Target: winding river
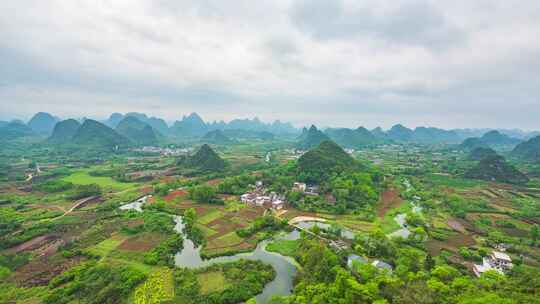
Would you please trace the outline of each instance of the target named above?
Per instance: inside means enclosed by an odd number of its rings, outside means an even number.
[[[193,242],[188,238],[184,238],[183,245],[183,249],[175,255],[175,263],[176,267],[195,268],[205,267],[216,263],[220,263],[236,261],[241,259],[258,260],[271,265],[277,273],[275,279],[266,285],[261,293],[256,296],[257,303],[262,304],[267,303],[273,296],[283,296],[290,295],[293,287],[293,280],[297,272],[296,263],[292,258],[281,255],[277,253],[267,251],[266,247],[270,241],[266,240],[259,243],[254,251],[247,253],[242,253],[230,256],[224,256],[205,260],[201,258],[200,252],[201,248],[195,246]],[[147,197],[144,197],[134,202],[121,206],[120,209],[125,210],[135,210],[142,213],[142,206],[146,201]],[[279,235],[274,239],[291,240],[295,240],[300,238],[300,231],[296,229],[293,231]],[[323,223],[307,221],[297,223],[297,227],[309,229],[315,225],[325,229],[331,226]],[[183,233],[184,227],[181,216],[175,215],[173,218],[175,223],[174,230],[178,233]],[[353,232],[344,228],[342,231],[342,237],[352,239],[355,237]]]
[[[296,273],[296,263],[292,258],[271,252],[265,250],[268,241],[264,241],[259,243],[254,251],[247,253],[235,254],[237,255],[219,257],[206,260],[202,259],[200,255],[201,247],[197,248],[190,239],[185,238],[183,243],[184,247],[182,251],[178,252],[175,257],[175,264],[179,267],[194,268],[205,267],[215,263],[219,263],[236,261],[240,259],[258,260],[271,265],[276,272],[276,276],[274,280],[266,285],[262,292],[256,296],[257,303],[265,303],[270,300],[273,296],[285,296],[290,294],[293,287],[293,280]],[[181,216],[175,216],[175,231],[182,233],[184,226]],[[299,232],[296,230],[276,238],[293,240],[299,238]]]

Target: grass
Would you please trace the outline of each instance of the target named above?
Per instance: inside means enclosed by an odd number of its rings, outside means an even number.
[[[296,240],[276,240],[267,245],[266,249],[271,252],[275,252],[285,256],[289,256],[294,257],[294,256],[298,249],[299,242]]]
[[[205,225],[223,216],[223,214],[221,211],[217,210],[212,210],[211,212],[200,217],[198,220],[199,223]]]
[[[80,185],[96,184],[102,187],[107,188],[112,188],[116,190],[125,190],[133,187],[138,185],[134,183],[124,183],[116,181],[110,177],[98,176],[92,176],[88,174],[90,170],[87,169],[83,170],[78,170],[67,176],[62,179],[64,181]]]
[[[485,182],[481,181],[456,177],[449,176],[443,175],[431,174],[427,176],[426,175],[426,179],[433,183],[437,185],[446,186],[454,188],[470,188],[478,186],[485,184]]]
[[[218,232],[214,230],[202,225],[195,225],[200,229],[201,229],[205,238],[211,237],[217,233]]]
[[[395,208],[388,211],[380,222],[380,225],[384,233],[388,234],[398,230],[401,229],[401,228],[394,218],[398,213],[405,213],[410,212],[412,208],[410,204],[408,203],[402,203],[399,208]]]
[[[88,249],[90,253],[98,255],[102,257],[105,257],[111,252],[120,244],[125,240],[125,237],[121,235],[116,235],[112,237],[103,241]]]
[[[225,277],[221,271],[210,272],[202,273],[197,275],[197,279],[201,287],[201,294],[205,295],[213,292],[217,292],[225,290],[227,285],[227,282]]]
[[[212,248],[213,247],[230,247],[238,244],[244,241],[244,239],[243,239],[237,235],[235,231],[233,231],[229,233],[219,237],[211,241],[208,247]]]

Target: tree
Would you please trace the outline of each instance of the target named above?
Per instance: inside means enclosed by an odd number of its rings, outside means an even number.
[[[186,228],[191,229],[195,223],[197,218],[197,216],[196,212],[194,208],[190,208],[186,210],[183,215],[183,221],[186,227]]]
[[[189,189],[189,197],[199,203],[210,203],[215,198],[216,194],[216,192],[214,188],[210,186],[206,185],[202,185],[198,186],[195,186]]]

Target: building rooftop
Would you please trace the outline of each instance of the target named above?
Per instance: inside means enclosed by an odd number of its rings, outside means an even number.
[[[510,257],[505,253],[497,251],[493,251],[492,253],[493,257],[499,260],[502,260],[510,262],[512,261]]]

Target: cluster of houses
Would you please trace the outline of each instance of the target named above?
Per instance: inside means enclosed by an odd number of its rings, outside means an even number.
[[[488,256],[483,258],[483,264],[477,264],[473,265],[473,271],[476,276],[480,278],[481,274],[487,271],[494,270],[502,274],[509,270],[513,267],[512,261],[508,254],[498,251],[494,251]]]
[[[242,202],[255,206],[269,209],[282,210],[285,204],[285,198],[281,195],[277,194],[276,192],[272,192],[268,193],[264,187],[262,181],[257,181],[253,190],[242,195],[240,198]]]
[[[151,146],[145,146],[145,147],[134,149],[133,151],[137,152],[150,153],[157,153],[161,155],[162,156],[178,156],[187,154],[193,151],[193,149],[191,148],[166,148]]]

